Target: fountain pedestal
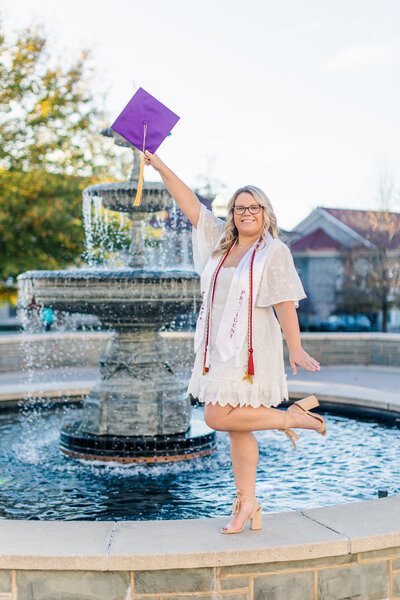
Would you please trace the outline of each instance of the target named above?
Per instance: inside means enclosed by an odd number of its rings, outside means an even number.
[[[166,342],[157,332],[161,327],[178,316],[192,312],[199,294],[198,275],[189,271],[147,271],[127,268],[123,270],[111,270],[31,271],[18,276],[21,290],[20,306],[32,296],[41,304],[62,311],[95,314],[116,332],[100,361],[100,378],[85,401],[81,416],[74,422],[66,423],[61,430],[60,449],[65,455],[92,460],[127,462],[165,462],[189,459],[210,454],[216,447],[216,434],[205,426],[194,431],[190,415],[191,407],[185,393],[186,385],[173,372],[173,368],[169,363]]]
[[[190,426],[190,401],[185,391],[186,387],[175,375],[171,366],[168,362],[168,355],[165,341],[156,330],[149,330],[142,327],[129,331],[116,332],[100,362],[101,379],[94,387],[84,405],[79,431],[100,435],[109,434],[124,436],[138,435],[143,436],[168,435],[187,432]]]

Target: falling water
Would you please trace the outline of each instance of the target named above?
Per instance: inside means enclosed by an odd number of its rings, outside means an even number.
[[[104,206],[100,192],[93,193],[90,189],[83,192],[83,210],[85,237],[84,259],[88,266],[92,268],[99,267],[111,269],[129,266],[132,220],[128,212],[110,210]],[[183,219],[179,208],[175,204],[171,205],[166,199],[164,208],[150,215],[141,222],[142,236],[146,251],[144,257],[146,270],[157,270],[168,271],[178,269],[188,271],[193,271],[193,260],[191,242],[191,230]],[[115,190],[114,195],[116,202],[125,198],[125,190]]]

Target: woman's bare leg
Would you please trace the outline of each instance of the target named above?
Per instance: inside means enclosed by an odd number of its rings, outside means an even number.
[[[252,432],[241,432],[229,431],[231,456],[234,475],[236,485],[236,489],[245,495],[254,496],[255,492],[256,474],[259,454],[257,441]],[[227,527],[231,527],[234,529],[240,529],[251,513],[254,506],[254,501],[241,501],[239,512],[233,516]]]
[[[285,411],[279,409],[260,406],[256,408],[247,406],[239,407],[234,407],[228,404],[224,406],[217,404],[206,403],[204,409],[204,415],[206,423],[212,428],[216,430],[235,432],[254,431],[274,429],[281,429],[284,425],[284,417],[286,412],[286,428],[318,429],[322,424],[319,420],[307,414],[298,407]]]

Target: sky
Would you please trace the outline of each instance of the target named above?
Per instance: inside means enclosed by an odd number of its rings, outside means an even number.
[[[105,94],[111,124],[138,87],[143,87],[182,118],[158,151],[159,156],[187,184],[194,187],[205,177],[219,181],[222,198],[227,201],[235,189],[247,184],[260,186],[270,199],[281,228],[292,229],[317,206],[363,209],[379,209],[378,180],[384,172],[400,183],[400,2],[395,0],[203,0],[196,2],[186,0],[67,0],[2,0],[0,11],[5,31],[12,32],[32,24],[43,24],[48,36],[51,55],[68,65],[82,49],[90,50],[97,75],[92,85],[100,100]],[[146,169],[146,180],[158,180],[157,174]],[[391,208],[398,211],[400,204],[394,203]]]

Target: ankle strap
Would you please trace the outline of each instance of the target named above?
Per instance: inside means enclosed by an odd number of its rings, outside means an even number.
[[[240,491],[237,491],[236,493],[236,497],[239,501],[246,500],[255,500],[256,498],[256,496],[251,496],[242,494]]]
[[[288,415],[287,410],[284,410],[283,413],[283,426],[280,428],[278,428],[278,431],[286,431],[287,427],[287,417]]]
[[[256,500],[256,497],[242,494],[239,490],[238,492],[237,490],[235,499],[233,504],[231,516],[232,516],[238,512],[240,507],[240,502],[246,500]]]

